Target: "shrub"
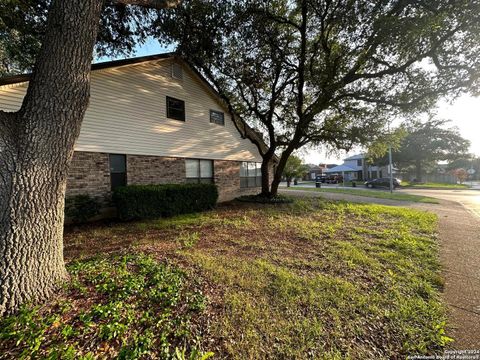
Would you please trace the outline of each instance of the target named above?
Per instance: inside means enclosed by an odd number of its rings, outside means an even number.
[[[206,210],[214,207],[218,198],[218,191],[216,186],[212,184],[169,184],[165,185],[136,185],[121,187],[114,190],[113,196],[113,200],[117,209],[118,217],[123,220],[129,220],[145,218],[165,217]]]
[[[67,217],[71,219],[75,223],[82,223],[86,222],[90,219],[99,214],[101,206],[99,201],[95,198],[85,194],[86,195],[78,195],[66,198],[65,205],[65,213]]]

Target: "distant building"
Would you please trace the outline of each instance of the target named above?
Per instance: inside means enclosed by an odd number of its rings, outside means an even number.
[[[388,172],[387,167],[382,167],[375,165],[368,164],[366,158],[366,154],[357,154],[344,159],[344,164],[330,168],[325,171],[325,173],[330,174],[335,174],[344,175],[346,181],[354,180],[361,181],[365,180],[370,179],[380,178],[387,175]]]
[[[308,173],[305,175],[303,180],[314,180],[318,176],[325,175],[327,170],[336,166],[338,165],[334,164],[321,164],[317,165],[311,164],[306,164],[309,168]]]

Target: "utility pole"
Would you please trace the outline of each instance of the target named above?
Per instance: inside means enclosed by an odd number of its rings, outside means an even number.
[[[393,193],[393,172],[392,155],[392,150],[391,141],[389,144],[389,162],[390,180],[390,193]]]

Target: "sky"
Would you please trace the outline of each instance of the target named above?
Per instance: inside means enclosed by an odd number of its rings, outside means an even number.
[[[480,97],[473,97],[468,95],[464,95],[456,99],[452,104],[445,101],[439,101],[436,113],[438,118],[451,120],[451,126],[458,127],[460,134],[471,142],[470,152],[480,156]],[[336,154],[328,154],[320,149],[305,149],[298,154],[307,163],[317,164],[322,163],[334,163],[341,164],[343,158],[362,151],[358,148],[347,153],[343,152]],[[173,51],[173,47],[164,48],[160,46],[156,40],[151,40],[136,48],[134,56],[143,56],[160,53],[168,51]],[[112,59],[98,59],[103,61]]]

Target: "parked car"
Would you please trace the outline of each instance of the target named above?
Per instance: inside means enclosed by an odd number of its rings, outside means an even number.
[[[331,176],[327,176],[325,182],[329,184],[337,184],[343,182],[343,177],[340,175],[329,175]]]
[[[315,179],[316,183],[317,182],[325,183],[327,178],[327,176],[323,175],[317,175]]]
[[[390,178],[379,178],[377,179],[369,180],[365,182],[365,186],[369,188],[381,187],[390,188]],[[393,181],[393,185],[394,189],[395,189],[401,186],[401,181],[398,179],[394,178]]]

